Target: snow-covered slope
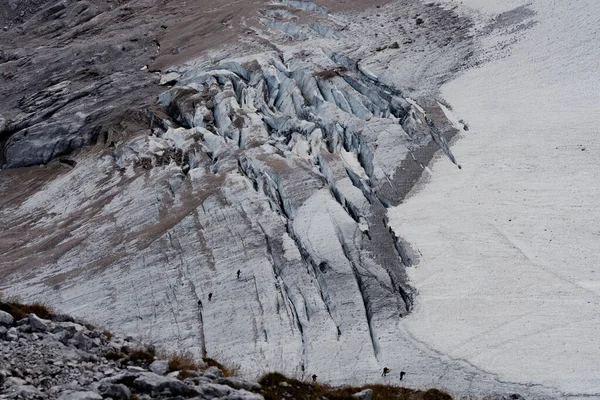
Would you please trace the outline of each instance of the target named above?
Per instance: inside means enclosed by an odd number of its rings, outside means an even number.
[[[430,167],[432,174],[424,178],[405,203],[389,212],[391,224],[397,234],[410,242],[421,261],[408,273],[419,293],[415,311],[406,321],[410,332],[438,351],[498,375],[499,379],[557,388],[566,396],[600,396],[600,185],[596,169],[600,162],[600,29],[600,8],[596,0],[554,1],[541,0],[503,16],[513,18],[534,10],[536,24],[511,36],[492,35],[486,58],[499,58],[470,71],[444,86],[442,94],[457,117],[465,120],[470,129],[451,148],[463,168],[459,170],[442,156]],[[525,2],[464,1],[480,13],[481,19]],[[506,53],[499,44],[509,40],[516,43]]]

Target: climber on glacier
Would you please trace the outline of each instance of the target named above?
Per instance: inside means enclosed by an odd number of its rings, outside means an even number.
[[[387,375],[390,371],[390,369],[386,367],[384,367],[383,370],[382,375],[380,376],[384,377],[388,376]]]
[[[211,291],[208,295],[208,300],[211,301],[212,299],[213,294]]]
[[[237,271],[237,279],[239,280],[240,279],[241,271],[239,268]]]
[[[199,298],[197,303],[200,309],[204,308],[203,307],[203,306],[202,302]]]
[[[405,371],[401,371],[400,374],[400,381],[402,381],[404,376],[406,375],[406,372]]]
[[[317,378],[317,376],[318,375],[314,374],[312,376],[312,381],[315,382],[316,382]]]

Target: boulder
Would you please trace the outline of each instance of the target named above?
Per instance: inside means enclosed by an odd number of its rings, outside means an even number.
[[[66,391],[61,394],[58,398],[58,400],[102,400],[102,396],[97,393],[90,391]]]
[[[9,341],[14,341],[18,339],[18,332],[16,328],[15,327],[11,327],[6,333],[6,339]]]
[[[156,360],[151,363],[149,367],[150,371],[151,371],[159,375],[166,375],[169,371],[169,362],[165,360]]]
[[[121,373],[108,377],[101,379],[100,384],[121,384],[132,385],[134,381],[139,375],[128,372],[124,372],[126,373]]]
[[[261,385],[255,382],[251,382],[247,381],[234,377],[222,377],[217,379],[217,383],[229,386],[236,389],[244,389],[250,391],[257,391],[261,389]]]
[[[32,330],[40,332],[44,332],[48,330],[48,321],[46,321],[38,317],[34,314],[30,314],[28,318],[29,318],[29,325],[31,326]]]
[[[85,327],[79,324],[73,322],[67,321],[65,322],[56,323],[53,332],[67,331],[70,335],[71,336],[72,336],[77,332],[86,330],[85,329]]]
[[[128,387],[123,384],[103,384],[99,386],[99,392],[105,397],[109,397],[115,400],[128,400],[131,396],[131,392]]]
[[[9,397],[21,399],[32,399],[41,397],[41,393],[36,387],[29,385],[16,385],[11,387],[8,391]]]
[[[143,368],[135,366],[128,366],[127,369],[130,372],[134,373],[138,373],[147,372],[147,370]]]
[[[221,398],[221,400],[264,400],[264,397],[261,395],[243,390],[233,392],[232,393],[225,397]]]
[[[13,324],[14,320],[13,316],[10,314],[4,311],[1,311],[0,309],[0,325],[9,326],[10,326]]]
[[[223,377],[224,375],[223,371],[222,371],[218,368],[214,366],[211,366],[204,371],[204,375],[206,376],[208,375],[212,375],[216,377],[216,378]]]
[[[228,396],[221,398],[221,400],[264,400],[264,396],[244,390],[238,390],[240,391],[235,391],[228,395]]]
[[[84,334],[83,331],[79,331],[74,334],[72,339],[69,341],[73,343],[75,347],[81,350],[88,350],[94,346],[95,346],[95,344],[92,339],[91,339]]]
[[[357,399],[360,400],[371,400],[373,391],[370,389],[366,389],[364,390],[359,392],[352,395],[352,397]]]
[[[5,387],[20,386],[25,385],[28,383],[26,381],[20,378],[16,377],[10,377],[5,380],[4,385]]]
[[[228,395],[232,393],[233,389],[229,386],[217,384],[205,384],[199,387],[200,394],[206,398],[210,399],[215,398],[220,398]]]
[[[185,396],[197,395],[198,391],[194,388],[174,378],[171,378],[158,375],[154,373],[146,372],[148,373],[142,373],[133,383],[134,387],[145,393],[159,393],[167,390],[174,396],[180,395]]]
[[[64,344],[67,344],[68,340],[73,336],[71,335],[70,335],[68,331],[64,330],[51,334],[52,339],[56,340]]]

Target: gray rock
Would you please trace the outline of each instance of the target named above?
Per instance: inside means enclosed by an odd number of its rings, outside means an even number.
[[[235,391],[225,397],[222,397],[221,400],[264,400],[263,396],[256,393],[249,392],[245,390],[238,390],[240,391]]]
[[[98,338],[101,336],[101,333],[98,331],[94,329],[89,331],[85,334],[89,337],[93,339]]]
[[[178,378],[180,374],[180,371],[173,371],[169,373],[165,376],[173,378]]]
[[[0,337],[5,335],[8,330],[5,326],[0,325]]]
[[[80,375],[77,379],[78,384],[81,386],[87,386],[93,382],[93,380],[91,377]]]
[[[115,400],[128,400],[131,396],[131,392],[128,387],[123,384],[103,384],[99,386],[99,392],[105,397],[109,397]]]
[[[195,377],[193,378],[197,384],[201,385],[206,384],[211,384],[215,381],[214,380],[204,376],[199,376],[201,377]]]
[[[53,332],[58,332],[65,331],[69,332],[71,336],[80,331],[85,331],[85,327],[79,324],[72,322],[67,321],[65,322],[56,323],[54,327]]]
[[[209,375],[213,375],[217,377],[223,377],[224,375],[223,371],[222,371],[218,368],[214,366],[210,366],[212,367],[207,368],[204,373],[206,375],[211,374]]]
[[[55,333],[52,333],[51,336],[53,339],[58,341],[64,344],[66,344],[68,341],[72,336],[67,330],[62,330]]]
[[[26,381],[20,378],[16,377],[10,377],[5,380],[4,385],[5,387],[20,386],[25,385],[28,383]]]
[[[119,373],[119,374],[104,378],[100,380],[100,384],[114,384],[125,383],[129,384],[135,380],[138,376],[138,374],[130,373],[131,372],[127,372],[123,373]]]
[[[48,330],[48,322],[50,321],[46,321],[40,318],[34,314],[30,314],[29,317],[29,323],[34,331],[44,332]]]
[[[128,366],[127,369],[129,372],[138,373],[147,372],[147,370],[143,368],[135,366]]]
[[[165,360],[155,360],[155,361],[151,363],[149,367],[150,371],[151,371],[159,375],[166,375],[169,371],[169,362]]]
[[[39,123],[17,132],[8,139],[5,150],[6,160],[8,167],[20,167],[46,163],[52,159],[61,155],[68,153],[70,149],[81,147],[92,140],[92,134],[79,132],[83,126],[82,121],[77,121],[73,118],[72,120],[62,120],[58,122],[48,123]]]
[[[58,400],[102,400],[102,396],[92,391],[68,391],[61,394]]]
[[[261,389],[261,385],[255,382],[251,382],[247,381],[234,377],[222,377],[217,380],[217,383],[229,386],[236,389],[244,389],[250,391],[257,391]]]
[[[18,398],[23,399],[31,399],[41,397],[41,392],[35,387],[31,385],[16,385],[11,387],[7,392],[10,393],[10,397]]]
[[[371,400],[372,396],[372,390],[370,389],[366,389],[362,391],[354,394],[351,396],[359,400]]]
[[[209,399],[214,398],[220,398],[228,395],[232,393],[232,388],[228,386],[219,384],[209,383],[210,384],[205,384],[199,387],[200,394]]]
[[[181,395],[186,396],[197,395],[198,391],[194,388],[185,384],[177,379],[161,376],[154,373],[146,372],[148,373],[142,373],[132,384],[139,390],[146,393],[159,393],[168,390],[174,396]]]
[[[90,349],[95,346],[95,344],[92,339],[91,339],[84,334],[83,331],[79,331],[74,334],[72,339],[69,340],[69,342],[72,342],[76,348],[80,349],[85,351]]]
[[[14,320],[13,316],[10,314],[4,311],[1,311],[0,309],[0,325],[9,326],[10,326],[13,324]]]
[[[7,332],[6,335],[6,339],[9,341],[14,341],[18,339],[18,332],[16,328],[15,327],[11,327]]]

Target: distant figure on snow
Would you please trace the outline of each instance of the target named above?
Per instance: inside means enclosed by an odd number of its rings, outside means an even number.
[[[199,298],[197,303],[200,308],[203,308],[203,305],[200,299]]]
[[[400,374],[400,381],[402,381],[404,376],[405,375],[407,374],[403,371],[401,371]]]
[[[390,369],[386,367],[385,368],[384,366],[383,371],[381,376],[386,377],[387,375],[390,371]]]
[[[313,382],[316,382],[317,376],[316,374],[313,374],[312,377]]]
[[[237,272],[237,278],[239,281],[241,273],[241,272],[242,271],[238,269]]]
[[[212,299],[213,294],[211,291],[208,295],[208,300],[211,301]]]

